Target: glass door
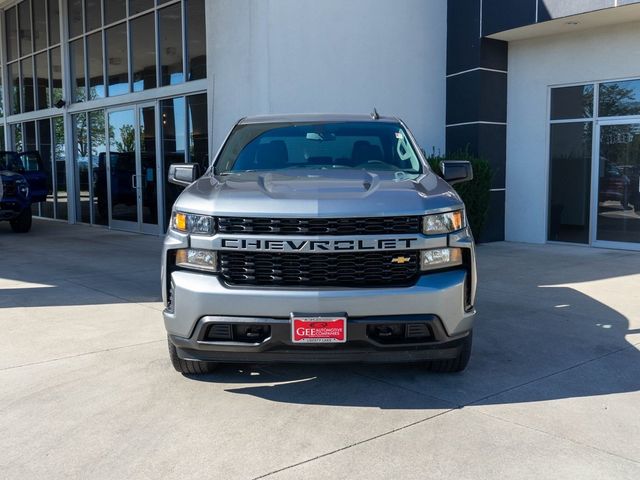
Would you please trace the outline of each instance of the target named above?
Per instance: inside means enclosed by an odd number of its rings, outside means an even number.
[[[137,149],[136,128],[136,109],[129,109],[108,111],[108,151],[110,207],[110,226],[114,228],[135,231],[140,231],[140,223],[137,182],[139,173],[136,158]]]
[[[157,234],[161,233],[159,221],[160,196],[158,179],[160,166],[158,161],[157,148],[156,109],[154,104],[138,106],[138,130],[139,146],[138,150],[139,166],[139,180],[136,184],[139,190],[141,229],[144,233]]]
[[[158,221],[158,207],[159,195],[157,178],[156,131],[155,105],[150,104],[122,109],[108,111],[108,152],[110,212],[110,226],[113,228],[146,233],[161,233]]]
[[[599,121],[597,152],[593,174],[594,204],[592,208],[592,218],[596,219],[592,226],[592,237],[594,245],[606,247],[640,249],[640,121],[631,122],[627,121]]]

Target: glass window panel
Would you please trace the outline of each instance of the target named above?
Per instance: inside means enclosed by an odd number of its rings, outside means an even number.
[[[567,119],[590,118],[593,116],[593,99],[594,89],[593,85],[578,86],[555,88],[551,89],[551,120]]]
[[[56,219],[68,219],[67,183],[66,180],[66,155],[64,133],[64,125],[63,116],[52,118],[53,125],[54,141],[54,157],[56,185]]]
[[[104,12],[104,24],[108,25],[122,19],[126,17],[126,0],[108,0],[108,5]]]
[[[60,47],[57,47],[50,50],[51,81],[51,106],[55,106],[58,101],[62,99],[62,72],[60,51]]]
[[[18,4],[18,14],[20,34],[19,36],[20,40],[20,55],[23,56],[32,52],[32,39],[31,16],[30,1],[24,1]]]
[[[152,13],[134,19],[130,23],[132,65],[133,91],[140,91],[156,87],[156,62],[155,41],[148,40],[155,38],[155,15]]]
[[[179,3],[162,9],[158,11],[159,20],[160,52],[161,86],[177,84],[184,81],[183,66],[183,58],[181,12],[181,4]]]
[[[86,90],[84,62],[84,39],[81,38],[69,43],[72,81],[73,97],[72,96],[74,102],[81,102],[86,100]]]
[[[5,143],[5,139],[4,135],[5,131],[4,125],[0,125],[0,151],[4,151],[6,150]]]
[[[42,159],[43,169],[46,175],[47,195],[45,201],[40,204],[40,215],[47,218],[54,218],[55,214],[55,201],[53,181],[52,158],[51,127],[49,118],[38,121],[39,150],[38,150]]]
[[[49,50],[49,64],[51,67],[51,106],[55,106],[58,101],[62,99],[62,62],[60,58],[60,46]]]
[[[46,6],[46,0],[32,0],[33,4],[33,27],[34,49],[36,51],[41,50],[47,47],[47,29]]]
[[[615,116],[640,115],[640,80],[631,80],[633,81],[615,82],[601,84],[599,90],[599,116]]]
[[[33,57],[29,57],[21,61],[22,77],[23,81],[22,90],[22,112],[34,111],[34,96],[35,88],[34,90],[33,65]]]
[[[640,243],[640,124],[636,123],[614,125],[602,125],[600,132],[600,151],[598,171],[598,187],[597,240],[620,242]]]
[[[193,80],[206,78],[206,46],[205,23],[205,5],[204,0],[186,0],[186,13],[187,17],[186,21],[187,53],[187,68],[188,80]]]
[[[169,2],[173,0],[157,0],[157,5],[161,5]]]
[[[87,36],[88,73],[87,71],[87,76],[89,84],[89,99],[91,100],[105,97],[104,69],[103,64],[102,32],[98,32]]]
[[[124,94],[129,92],[128,70],[127,39],[127,34],[126,23],[123,23],[105,30],[105,34],[107,62],[108,92],[108,96]]]
[[[155,2],[152,0],[129,0],[129,15],[134,15],[140,13],[153,7]]]
[[[552,241],[560,241],[578,243],[589,243],[589,222],[592,138],[592,122],[576,122],[576,123],[551,124],[550,147],[549,228],[548,239]]]
[[[82,14],[83,7],[82,0],[68,0],[68,9],[69,37],[72,38],[84,33]]]
[[[20,153],[23,149],[22,126],[22,124],[18,123],[10,125],[11,132],[11,136],[13,140],[14,150]]]
[[[15,62],[7,66],[7,71],[9,82],[9,92],[10,110],[12,114],[20,113],[21,104],[20,99],[19,65],[19,63]]]
[[[4,117],[4,106],[2,90],[3,91],[2,85],[3,87],[3,81],[2,70],[0,67],[0,118]]]
[[[58,44],[60,41],[60,21],[59,0],[48,0],[48,16],[49,38],[49,44],[50,46]]]
[[[86,31],[91,31],[101,27],[102,25],[102,4],[101,0],[85,0],[85,21]],[[108,4],[112,3],[108,0]]]
[[[17,8],[14,7],[5,11],[5,16],[6,32],[7,56],[9,61],[15,60],[18,56],[18,33],[17,12]]]
[[[188,162],[199,163],[202,173],[209,167],[208,142],[208,122],[207,99],[206,94],[187,96],[188,116]]]
[[[24,151],[30,151],[37,150],[36,136],[35,131],[35,121],[28,122],[24,122],[23,127],[23,133]]]
[[[89,160],[87,118],[87,113],[80,113],[72,116],[74,130],[73,135],[75,149],[74,150],[75,175],[77,187],[76,202],[77,206],[76,217],[77,222],[90,223],[90,201]]]
[[[92,205],[94,218],[94,223],[101,225],[108,225],[108,207],[107,184],[106,157],[105,126],[105,115],[103,110],[89,112],[90,153],[92,169],[92,182],[94,186],[93,191]]]
[[[157,196],[158,188],[156,164],[156,142],[155,107],[150,106],[139,109],[139,127],[141,170],[141,184],[143,223],[153,225],[158,225],[158,209]]]
[[[133,109],[108,112],[109,148],[110,185],[111,219],[136,222],[140,219],[138,213],[137,189],[133,184],[136,173],[136,140],[135,113]]]
[[[168,216],[171,210],[173,204],[182,190],[182,188],[167,182],[169,166],[173,163],[185,163],[186,137],[185,104],[184,96],[178,98],[168,99],[160,101],[162,160],[162,171],[164,172],[165,186],[165,221],[168,221]]]
[[[47,108],[51,104],[49,80],[48,55],[46,51],[39,54],[34,57],[35,65],[35,75],[34,75],[36,87],[37,99],[37,109],[42,109]]]

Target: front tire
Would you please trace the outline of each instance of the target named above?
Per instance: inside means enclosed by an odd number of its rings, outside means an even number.
[[[461,350],[456,358],[444,360],[434,360],[427,362],[426,367],[428,371],[438,373],[455,373],[464,371],[468,364],[471,354],[472,347],[473,331],[469,331],[469,334],[464,338]]]
[[[27,207],[14,219],[10,220],[10,224],[12,229],[15,233],[26,233],[30,231],[32,224],[32,215],[31,208]]]
[[[211,373],[216,368],[217,364],[211,362],[207,362],[190,360],[186,360],[179,358],[175,345],[168,339],[168,345],[171,362],[175,370],[180,373],[189,375],[199,375]]]

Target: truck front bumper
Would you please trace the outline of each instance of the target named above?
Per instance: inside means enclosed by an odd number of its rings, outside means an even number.
[[[316,289],[233,287],[225,285],[217,276],[177,270],[171,274],[171,305],[164,312],[164,321],[170,340],[177,348],[180,358],[226,362],[312,361],[325,362],[361,361],[370,362],[406,362],[430,359],[454,358],[458,353],[461,341],[472,327],[475,312],[472,307],[465,309],[467,270],[461,269],[423,275],[412,287],[363,289],[349,288]],[[348,319],[346,344],[300,345],[291,342],[291,312],[304,312],[315,315],[342,312]],[[257,328],[263,326],[269,335],[257,342],[211,341],[206,335],[213,324],[236,326],[251,324]],[[415,324],[425,325],[430,334],[425,338],[411,340],[406,338],[395,343],[385,342],[371,333],[377,325],[395,325],[402,329]]]
[[[400,316],[352,318],[348,320],[347,342],[340,344],[292,344],[291,339],[291,327],[288,319],[228,317],[204,317],[198,323],[193,335],[188,339],[170,334],[169,339],[176,347],[178,355],[181,359],[227,363],[261,363],[266,362],[289,363],[341,363],[345,362],[382,363],[416,362],[425,360],[452,359],[457,357],[469,332],[451,337],[447,335],[439,318],[432,315],[407,315]],[[216,332],[222,326],[241,331],[258,328],[265,332],[264,338],[253,341],[222,342],[210,339],[210,332]],[[420,325],[426,335],[420,338],[407,338],[403,327]],[[399,333],[395,338],[381,337],[375,333],[390,326],[396,328]]]
[[[11,220],[17,217],[22,211],[22,210],[28,206],[21,203],[17,201],[10,199],[3,199],[0,203],[0,220]]]

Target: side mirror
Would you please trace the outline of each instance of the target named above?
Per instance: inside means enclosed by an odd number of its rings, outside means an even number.
[[[169,168],[168,177],[168,182],[181,186],[188,186],[197,180],[200,176],[200,168],[199,164],[193,163],[180,163],[176,164],[171,164]]]
[[[440,167],[442,174],[442,178],[449,183],[453,185],[454,184],[469,181],[473,179],[473,169],[471,163],[468,161],[447,160],[440,162]]]

